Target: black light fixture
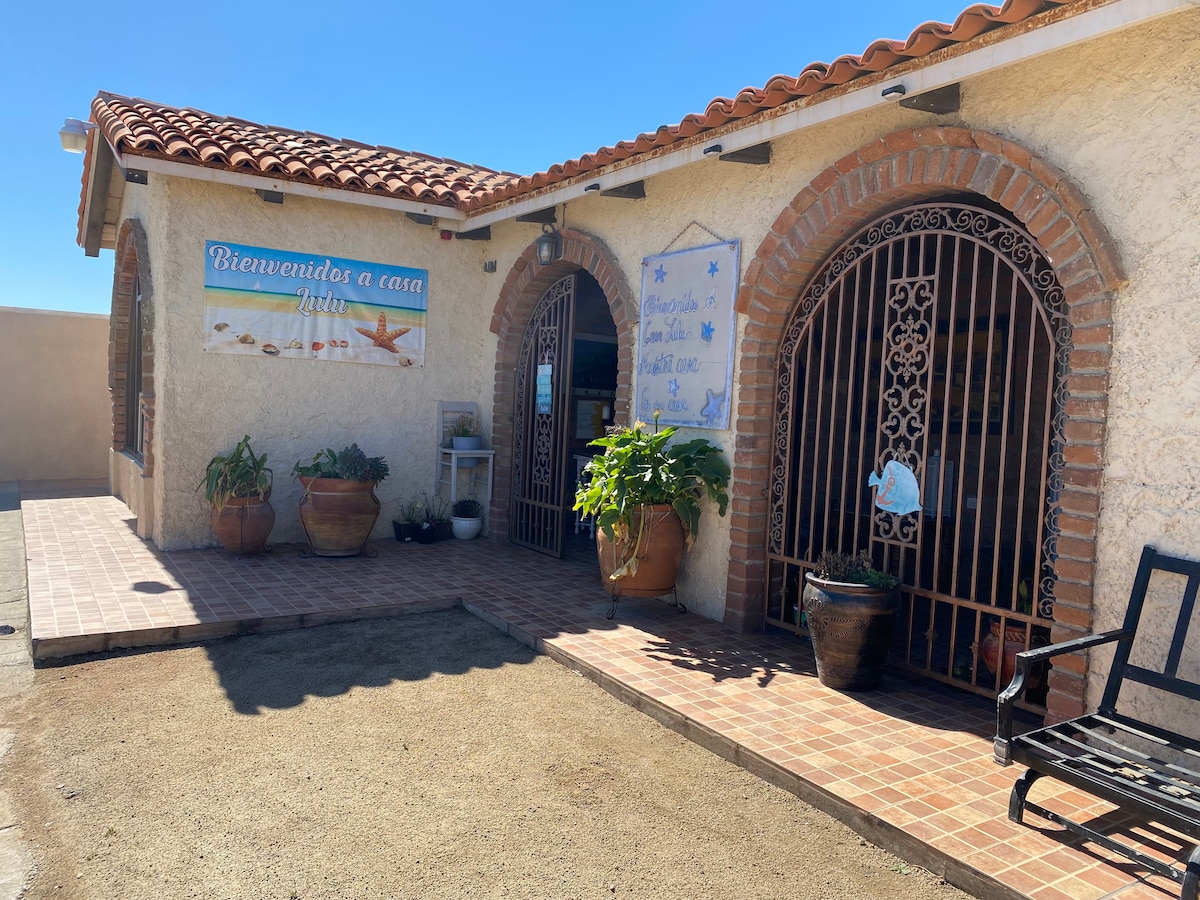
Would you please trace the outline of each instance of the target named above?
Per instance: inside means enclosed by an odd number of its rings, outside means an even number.
[[[562,254],[562,244],[561,235],[552,224],[547,223],[542,226],[543,233],[536,239],[536,254],[539,266],[546,266],[561,258]]]

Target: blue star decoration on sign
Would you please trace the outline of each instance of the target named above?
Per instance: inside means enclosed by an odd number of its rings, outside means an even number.
[[[665,268],[661,265],[654,271],[655,283],[665,282],[666,272]]]
[[[719,271],[718,264],[716,260],[710,261],[708,269],[708,273],[710,277],[714,277]]]
[[[678,393],[679,389],[679,382],[675,379],[670,379],[668,386],[668,391],[672,397],[676,397]]]
[[[711,321],[701,322],[701,339],[707,342],[712,342],[715,329]]]
[[[722,409],[724,404],[725,392],[715,393],[710,389],[706,389],[706,404],[701,411],[701,415],[705,417],[709,426],[713,426],[717,420],[722,419]]]

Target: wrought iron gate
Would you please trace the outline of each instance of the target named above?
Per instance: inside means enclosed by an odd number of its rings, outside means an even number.
[[[1012,674],[1003,665],[1005,643],[1025,649],[1045,640],[1053,613],[1067,362],[1072,342],[1064,295],[1047,260],[1027,233],[989,210],[947,201],[911,207],[876,220],[840,248],[807,286],[785,330],[779,358],[769,503],[766,619],[774,625],[801,631],[803,575],[823,550],[868,550],[876,564],[901,577],[904,605],[892,652],[910,670],[993,697]],[[902,516],[878,508],[868,478],[894,459],[913,471],[920,487],[920,509]],[[1044,704],[1044,690],[1028,694],[1028,705]]]
[[[574,328],[576,275],[572,274],[556,282],[539,301],[524,336],[516,379],[514,414],[513,477],[510,512],[510,541],[561,558],[567,509],[568,471],[567,462],[570,382],[572,367],[572,339]]]

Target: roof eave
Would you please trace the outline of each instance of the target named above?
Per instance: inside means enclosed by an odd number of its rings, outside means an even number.
[[[586,196],[588,189],[608,190],[693,164],[715,165],[714,154],[704,155],[705,148],[719,142],[723,154],[743,149],[897,101],[881,98],[883,90],[902,83],[907,97],[917,95],[1016,64],[1058,49],[1091,40],[1164,15],[1195,8],[1195,0],[1096,0],[1058,7],[1027,20],[987,32],[974,39],[889,68],[752,115],[680,141],[593,170],[570,179],[498,201],[466,207],[466,227],[479,228]]]

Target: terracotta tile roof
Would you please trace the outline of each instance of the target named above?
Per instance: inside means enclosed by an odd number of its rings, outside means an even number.
[[[676,125],[668,125],[526,177],[422,154],[345,140],[104,93],[92,102],[92,117],[110,144],[122,155],[153,158],[474,211],[691,138],[706,131],[780,108],[786,104],[964,43],[1002,26],[1019,24],[1053,8],[1077,7],[1082,11],[1105,0],[1005,0],[1000,8],[979,3],[966,9],[950,25],[929,21],[915,28],[906,40],[875,40],[859,56],[844,55],[829,63],[812,62],[796,76],[777,75],[761,87],[746,87],[734,97],[714,99],[703,113],[689,115]]]
[[[746,87],[733,98],[715,98],[703,113],[687,115],[679,124],[661,126],[654,132],[641,134],[633,140],[620,142],[530,176],[524,176],[494,188],[488,195],[473,197],[467,208],[476,208],[512,198],[663,147],[726,124],[850,82],[857,78],[926,56],[951,45],[963,43],[1001,26],[1019,23],[1049,9],[1073,4],[1084,5],[1077,0],[1006,0],[1000,8],[984,4],[973,5],[960,14],[952,25],[929,21],[919,26],[903,41],[880,39],[870,44],[860,56],[842,55],[830,63],[812,62],[796,77],[777,75],[761,87]]]
[[[388,147],[381,147],[227,117],[188,108],[178,108],[103,92],[92,102],[92,118],[112,146],[123,155],[155,158],[242,173],[410,200],[439,206],[456,207],[517,177],[513,174]]]

